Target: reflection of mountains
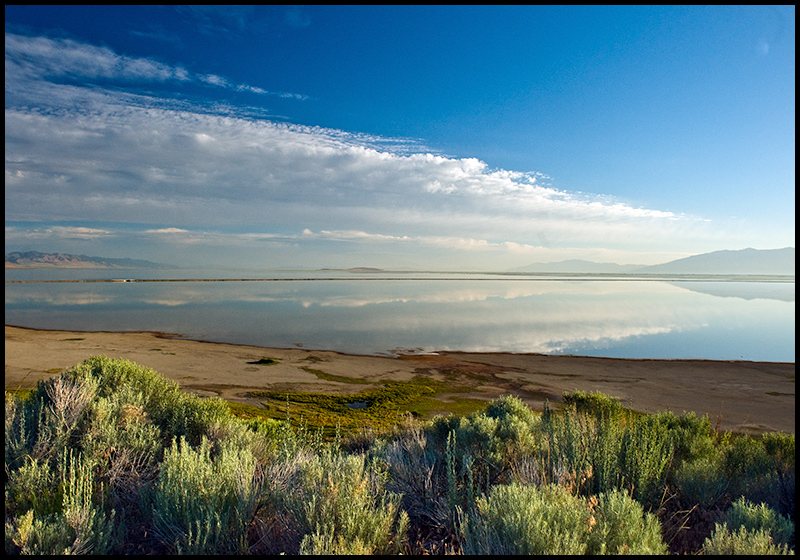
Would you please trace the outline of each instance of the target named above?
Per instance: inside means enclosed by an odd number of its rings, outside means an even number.
[[[790,303],[795,301],[795,283],[767,283],[745,282],[670,282],[672,285],[692,291],[718,297],[733,297],[747,300],[762,299],[771,299]]]

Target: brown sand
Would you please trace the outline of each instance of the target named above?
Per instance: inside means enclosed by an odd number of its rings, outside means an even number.
[[[279,349],[186,340],[174,335],[146,332],[85,332],[38,330],[6,326],[5,331],[5,389],[27,388],[93,355],[124,358],[152,368],[180,384],[185,390],[247,403],[244,392],[257,389],[340,392],[358,391],[364,386],[320,380],[316,375],[300,368],[312,368],[333,375],[372,380],[408,380],[418,373],[444,379],[444,372],[455,372],[476,387],[470,397],[490,399],[509,394],[516,395],[538,410],[546,400],[557,403],[564,391],[599,391],[620,399],[625,406],[647,413],[669,409],[675,412],[692,411],[729,430],[751,433],[770,431],[795,432],[795,363],[691,360],[634,360],[529,354],[442,352],[436,355],[392,357],[361,356],[300,349]],[[266,366],[249,363],[266,356],[277,360],[279,364]]]

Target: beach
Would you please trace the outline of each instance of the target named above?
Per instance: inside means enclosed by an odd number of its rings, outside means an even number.
[[[694,360],[644,360],[506,353],[474,353],[445,351],[426,355],[369,356],[296,348],[273,348],[189,340],[174,334],[150,332],[88,332],[30,329],[5,326],[5,387],[7,391],[34,387],[40,381],[95,355],[127,359],[148,367],[179,383],[183,389],[204,396],[218,396],[227,400],[258,405],[258,400],[247,397],[249,391],[300,391],[342,393],[357,392],[361,387],[357,384],[342,382],[342,377],[373,382],[406,381],[420,375],[450,382],[463,378],[472,386],[470,397],[488,401],[503,395],[514,394],[538,411],[547,401],[557,406],[564,391],[599,391],[619,399],[625,407],[648,413],[670,410],[678,414],[687,411],[709,416],[711,422],[727,430],[755,434],[771,431],[795,432],[795,363]],[[273,365],[257,363],[267,357]]]

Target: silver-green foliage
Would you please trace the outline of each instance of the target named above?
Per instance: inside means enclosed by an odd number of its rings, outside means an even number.
[[[66,372],[77,380],[97,383],[97,396],[109,398],[124,387],[132,394],[138,395],[144,406],[143,411],[153,424],[159,427],[164,443],[168,445],[172,438],[185,436],[191,445],[197,445],[210,427],[222,422],[230,416],[229,409],[223,400],[217,398],[205,399],[182,392],[176,382],[167,379],[151,369],[123,359],[110,359],[104,356],[90,358]]]
[[[461,523],[462,549],[465,554],[636,554],[665,554],[666,547],[661,540],[659,523],[653,514],[645,514],[640,505],[622,492],[613,492],[588,499],[575,496],[562,486],[548,485],[540,488],[515,483],[508,485],[499,485],[492,488],[488,497],[478,498],[476,510],[471,514],[464,514]]]
[[[98,384],[90,380],[73,379],[65,373],[39,383],[24,402],[16,397],[6,394],[6,414],[5,459],[9,468],[15,468],[28,458],[46,461],[56,460],[70,444],[70,438],[79,431],[87,406],[96,394]]]
[[[666,545],[662,542],[661,528],[657,517],[653,514],[644,512],[642,506],[622,491],[614,490],[595,497],[588,498],[587,503],[593,510],[594,524],[590,526],[587,542],[587,554],[666,554]]]
[[[384,554],[399,551],[407,526],[407,516],[399,508],[399,496],[385,490],[386,472],[374,462],[368,460],[362,455],[346,455],[330,450],[324,450],[318,454],[305,456],[294,464],[282,487],[273,489],[275,504],[290,520],[298,534],[303,536],[299,552],[308,554],[357,553]]]
[[[465,518],[462,524],[462,549],[465,554],[489,554],[496,555],[521,554],[530,555],[553,554],[583,554],[586,549],[585,536],[589,523],[590,514],[580,499],[572,495],[561,486],[549,485],[539,489],[534,486],[512,484],[493,487],[488,498],[478,498],[477,512]]]
[[[153,513],[156,531],[160,539],[180,552],[193,554],[243,552],[247,550],[246,538],[248,526],[255,513],[259,492],[259,481],[255,460],[248,449],[224,444],[212,460],[209,441],[205,437],[195,450],[182,437],[179,444],[176,440],[165,453],[153,495]]]
[[[701,552],[706,555],[779,555],[794,554],[794,551],[789,551],[785,545],[776,545],[766,530],[750,530],[743,526],[734,531],[728,529],[727,524],[717,524],[711,537],[707,538],[704,542]]]
[[[74,379],[68,375],[62,374],[39,383],[25,400],[6,394],[5,466],[6,470],[6,550],[44,554],[106,552],[111,545],[114,511],[104,512],[104,489],[95,479],[96,459],[73,445],[85,427],[88,411],[97,391],[97,383],[89,380]]]
[[[59,486],[61,493],[61,505],[57,512],[46,514],[38,514],[33,507],[6,525],[7,553],[11,544],[22,554],[104,554],[109,552],[112,542],[114,510],[108,516],[103,512],[102,504],[94,503],[102,500],[102,492],[97,496],[92,474],[92,463],[70,452],[62,453]]]

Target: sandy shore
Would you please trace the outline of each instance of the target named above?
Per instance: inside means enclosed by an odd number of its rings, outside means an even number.
[[[186,340],[174,335],[146,332],[85,332],[37,330],[5,326],[5,389],[27,388],[93,355],[125,358],[154,369],[192,392],[246,402],[244,392],[256,389],[340,392],[359,391],[359,385],[322,380],[308,369],[312,368],[327,374],[375,381],[408,380],[419,374],[451,379],[454,372],[475,386],[471,397],[489,400],[507,394],[515,394],[538,410],[546,400],[558,402],[563,391],[600,391],[620,399],[624,405],[646,413],[670,409],[677,413],[692,411],[718,421],[724,429],[753,433],[776,430],[795,433],[795,363],[688,360],[635,360],[526,354],[441,352],[437,355],[392,357],[359,356],[301,349],[277,349]],[[265,356],[280,362],[269,366],[252,364]]]

